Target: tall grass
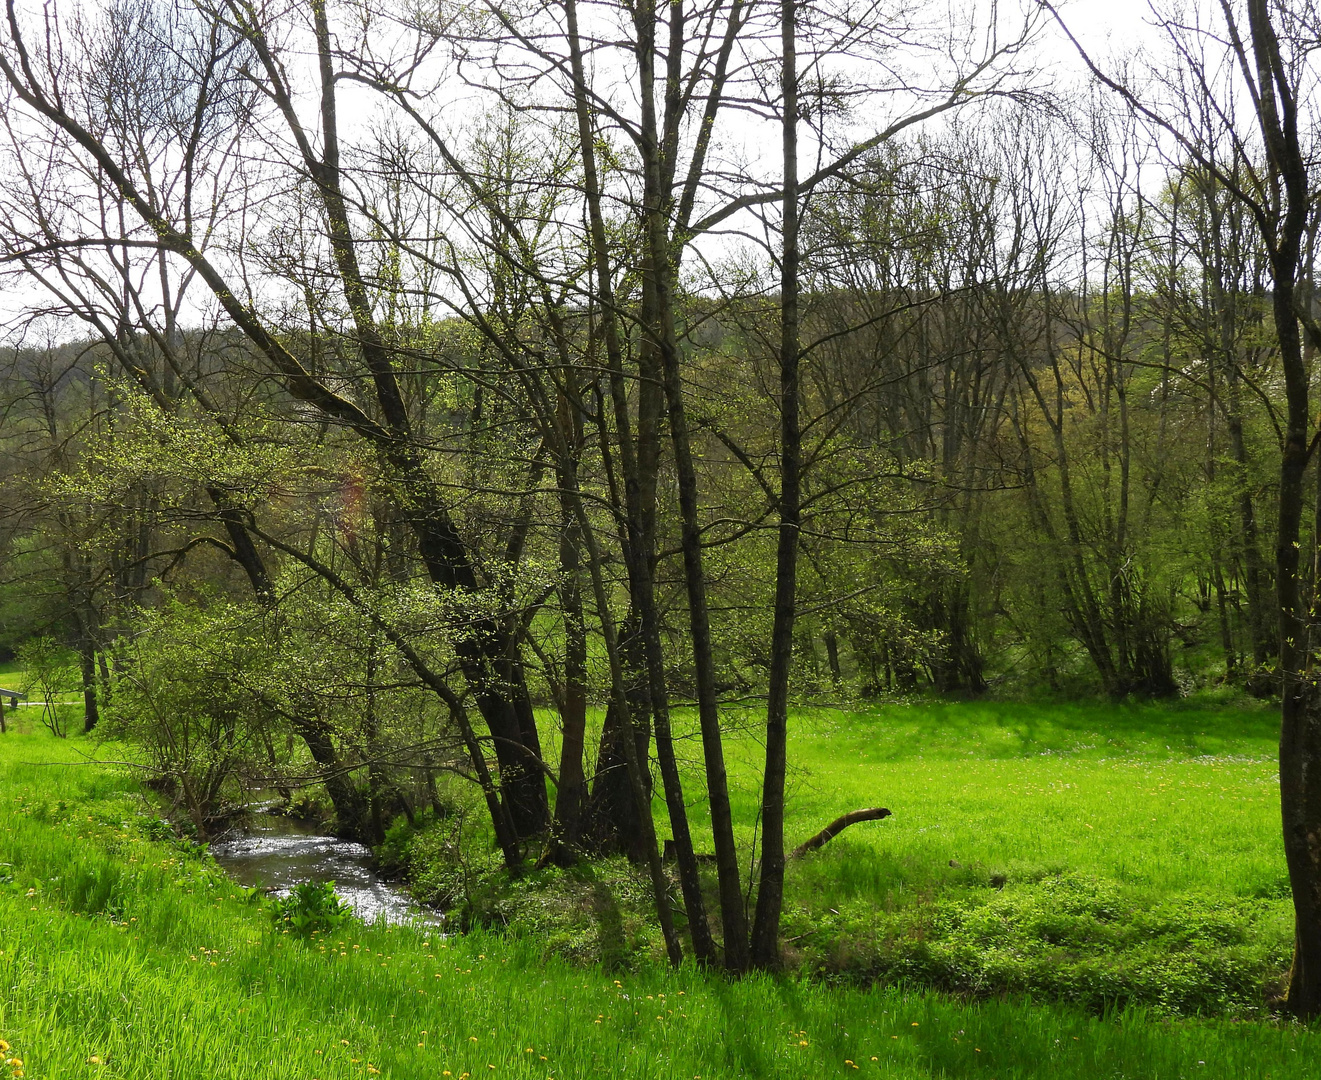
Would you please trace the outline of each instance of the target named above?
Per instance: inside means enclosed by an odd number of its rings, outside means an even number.
[[[1102,707],[956,703],[881,708],[861,713],[801,712],[794,717],[788,834],[796,840],[810,835],[836,815],[861,806],[885,805],[895,816],[845,833],[858,852],[873,851],[892,867],[907,868],[894,883],[909,887],[957,878],[948,861],[1011,873],[1016,866],[1068,868],[1163,890],[1207,888],[1236,895],[1279,895],[1287,886],[1280,834],[1275,749],[1278,721],[1272,710],[1253,708]],[[734,741],[736,811],[750,840],[755,819],[757,742],[746,738]]]
[[[81,738],[63,742],[35,733],[0,740],[0,900],[0,1032],[31,1078],[139,1077],[296,1078],[517,1076],[678,1078],[823,1076],[1041,1078],[1309,1077],[1321,1074],[1321,1042],[1312,1031],[1281,1023],[1173,1020],[1133,1008],[1104,1016],[1019,999],[969,1003],[905,988],[855,990],[792,979],[751,978],[734,983],[690,969],[616,976],[546,958],[537,939],[479,934],[449,939],[408,928],[360,927],[308,944],[278,932],[256,902],[211,865],[174,845],[147,840],[143,805],[130,778],[78,760]]]

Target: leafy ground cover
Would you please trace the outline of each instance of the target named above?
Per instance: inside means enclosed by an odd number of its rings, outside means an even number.
[[[533,937],[479,933],[447,939],[418,930],[341,924],[327,936],[284,933],[255,897],[235,887],[195,846],[169,840],[130,777],[81,761],[82,738],[59,742],[40,732],[0,740],[0,1035],[9,1045],[7,1070],[32,1078],[269,1077],[332,1080],[362,1077],[634,1077],[663,1078],[867,1076],[903,1078],[1309,1077],[1321,1070],[1321,1042],[1313,1031],[1283,1023],[1168,1018],[1137,1007],[1099,1016],[1074,1008],[1015,999],[966,1002],[931,992],[893,987],[863,990],[794,978],[750,978],[734,983],[690,969],[674,972],[647,965],[627,975],[545,958]]]
[[[861,711],[802,711],[794,716],[788,836],[803,840],[841,812],[881,804],[894,811],[884,822],[860,825],[790,867],[785,928],[788,961],[795,970],[855,985],[899,982],[980,997],[1022,992],[1099,1009],[1137,1003],[1168,1013],[1252,1016],[1268,1010],[1289,961],[1292,916],[1279,832],[1274,713],[1254,703],[1203,701],[1166,705],[1037,705],[957,702],[892,705]],[[659,938],[649,920],[649,891],[622,863],[597,864],[577,871],[547,871],[512,883],[499,872],[480,834],[458,867],[453,822],[440,822],[418,835],[395,835],[388,846],[422,898],[467,906],[470,921],[523,931],[549,952],[626,967],[659,955]],[[731,739],[731,776],[743,847],[751,851],[757,803],[755,723]],[[695,798],[702,789],[696,761],[689,761],[688,792]]]

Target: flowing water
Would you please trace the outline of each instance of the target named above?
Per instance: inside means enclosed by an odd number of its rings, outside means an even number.
[[[320,834],[313,828],[286,817],[255,812],[243,834],[213,843],[210,853],[232,878],[244,886],[263,888],[283,897],[295,885],[305,881],[334,882],[336,893],[351,906],[356,916],[369,923],[379,919],[392,924],[415,922],[438,924],[442,917],[416,904],[397,886],[380,878],[372,869],[370,849],[358,843]]]

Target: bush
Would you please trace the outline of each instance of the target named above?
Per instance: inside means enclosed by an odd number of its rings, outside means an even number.
[[[277,927],[302,937],[333,931],[352,917],[351,907],[336,894],[333,882],[318,883],[308,881],[294,886],[289,895],[274,901],[270,909],[272,920]]]
[[[68,716],[60,712],[61,698],[81,688],[81,677],[72,652],[47,635],[24,642],[17,650],[17,660],[27,672],[23,692],[42,701],[42,722],[52,734],[61,737],[68,737]]]
[[[180,830],[186,822],[201,840],[227,820],[242,802],[242,775],[269,768],[276,720],[251,687],[262,680],[271,663],[260,612],[256,608],[218,602],[201,608],[175,601],[158,610],[139,612],[132,633],[118,640],[115,673],[103,721],[97,729],[101,738],[122,740],[136,746],[148,771],[147,785],[170,801],[168,811]]]
[[[1070,1002],[1096,1012],[1137,1004],[1172,1014],[1255,1015],[1273,994],[1279,974],[1288,963],[1289,938],[1276,932],[1280,911],[1258,901],[1193,894],[1155,899],[1124,892],[1113,884],[1076,873],[1001,888],[943,896],[925,904],[885,914],[844,907],[844,915],[816,922],[824,937],[817,964],[820,975],[849,982],[900,982],[980,997],[1012,993]],[[804,921],[807,913],[791,912],[791,920]]]

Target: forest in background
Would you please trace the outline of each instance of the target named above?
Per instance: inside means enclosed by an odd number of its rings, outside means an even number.
[[[622,853],[648,869],[671,957],[773,967],[779,955],[786,735],[791,706],[922,690],[1160,697],[1225,683],[1282,700],[1312,754],[1311,631],[1321,513],[1309,391],[1318,336],[1311,287],[1318,204],[1312,161],[1315,7],[1262,3],[1208,8],[1207,23],[1165,22],[1167,51],[1117,75],[1056,88],[1028,62],[1050,11],[896,18],[834,4],[557,5],[534,11],[336,3],[295,10],[235,0],[213,6],[122,0],[98,10],[28,10],[10,0],[0,56],[7,94],[0,193],[0,256],[15,298],[4,350],[0,643],[84,699],[88,726],[139,746],[159,788],[205,836],[257,790],[325,789],[341,832],[379,843],[391,819],[441,805],[454,778],[479,789],[507,867]],[[755,702],[766,747],[752,917],[744,901],[750,862],[735,846],[721,731]],[[651,810],[653,787],[667,807],[682,900],[670,896]],[[690,836],[685,805],[699,794],[710,806],[710,837]],[[675,739],[671,711],[696,712],[698,740]],[[714,849],[716,894],[703,894],[699,850]],[[697,760],[705,790],[684,792],[680,765]],[[1321,858],[1286,838],[1293,873]],[[1295,903],[1319,903],[1316,887],[1295,875]]]

